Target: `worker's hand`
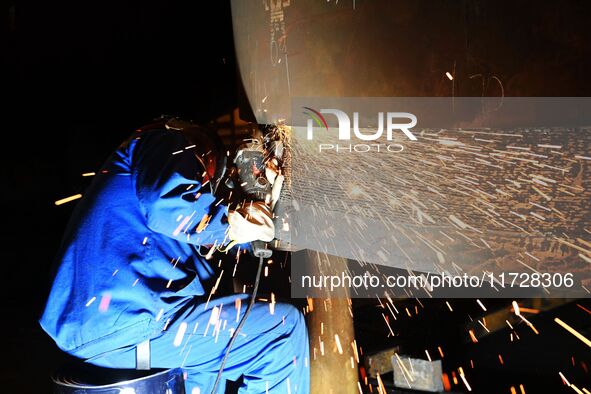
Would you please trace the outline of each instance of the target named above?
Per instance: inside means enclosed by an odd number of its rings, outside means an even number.
[[[260,241],[269,242],[274,239],[275,233],[271,208],[263,202],[248,202],[243,206],[235,210],[231,210],[228,215],[229,229],[228,235],[231,240],[240,243],[245,243],[260,240]]]

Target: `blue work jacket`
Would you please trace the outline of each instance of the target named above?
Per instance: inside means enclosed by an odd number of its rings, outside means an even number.
[[[61,349],[82,358],[91,357],[108,350],[136,344],[157,333],[169,318],[191,298],[206,294],[207,282],[212,280],[213,270],[202,255],[213,244],[221,245],[227,241],[227,206],[214,196],[202,165],[196,158],[194,149],[180,132],[163,129],[136,132],[112,154],[78,203],[67,227],[57,259],[57,271],[40,324]]]

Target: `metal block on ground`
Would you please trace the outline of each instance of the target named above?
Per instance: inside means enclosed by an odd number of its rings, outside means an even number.
[[[392,366],[394,374],[394,386],[396,387],[428,392],[444,392],[443,383],[441,378],[442,374],[442,365],[440,360],[432,361],[423,360],[404,356],[394,355],[391,359]]]
[[[394,355],[399,351],[399,347],[393,347],[367,356],[364,358],[364,362],[368,375],[372,378],[376,378],[378,372],[381,375],[392,371],[392,364],[391,360]]]

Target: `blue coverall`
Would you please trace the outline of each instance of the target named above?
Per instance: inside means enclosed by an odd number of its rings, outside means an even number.
[[[67,227],[59,254],[56,276],[40,324],[63,351],[97,365],[116,368],[135,368],[135,346],[149,338],[151,345],[151,367],[156,368],[182,367],[186,373],[186,393],[210,394],[227,344],[248,304],[248,294],[234,295],[206,302],[209,291],[205,284],[215,282],[213,270],[199,252],[200,246],[226,242],[227,206],[217,203],[208,182],[202,181],[204,170],[183,135],[178,131],[159,129],[135,133],[113,153],[78,204]],[[268,303],[256,303],[232,348],[218,392],[224,393],[224,379],[235,380],[243,374],[242,393],[309,393],[309,355],[307,333],[302,313],[290,304],[274,303],[274,314]],[[209,223],[203,228],[202,217],[210,215]]]

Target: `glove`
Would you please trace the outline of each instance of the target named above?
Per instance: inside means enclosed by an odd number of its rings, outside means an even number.
[[[271,209],[268,205],[261,201],[253,201],[235,210],[229,211],[228,218],[229,228],[228,235],[231,240],[237,243],[245,243],[259,240],[267,242],[274,240],[275,232]]]

